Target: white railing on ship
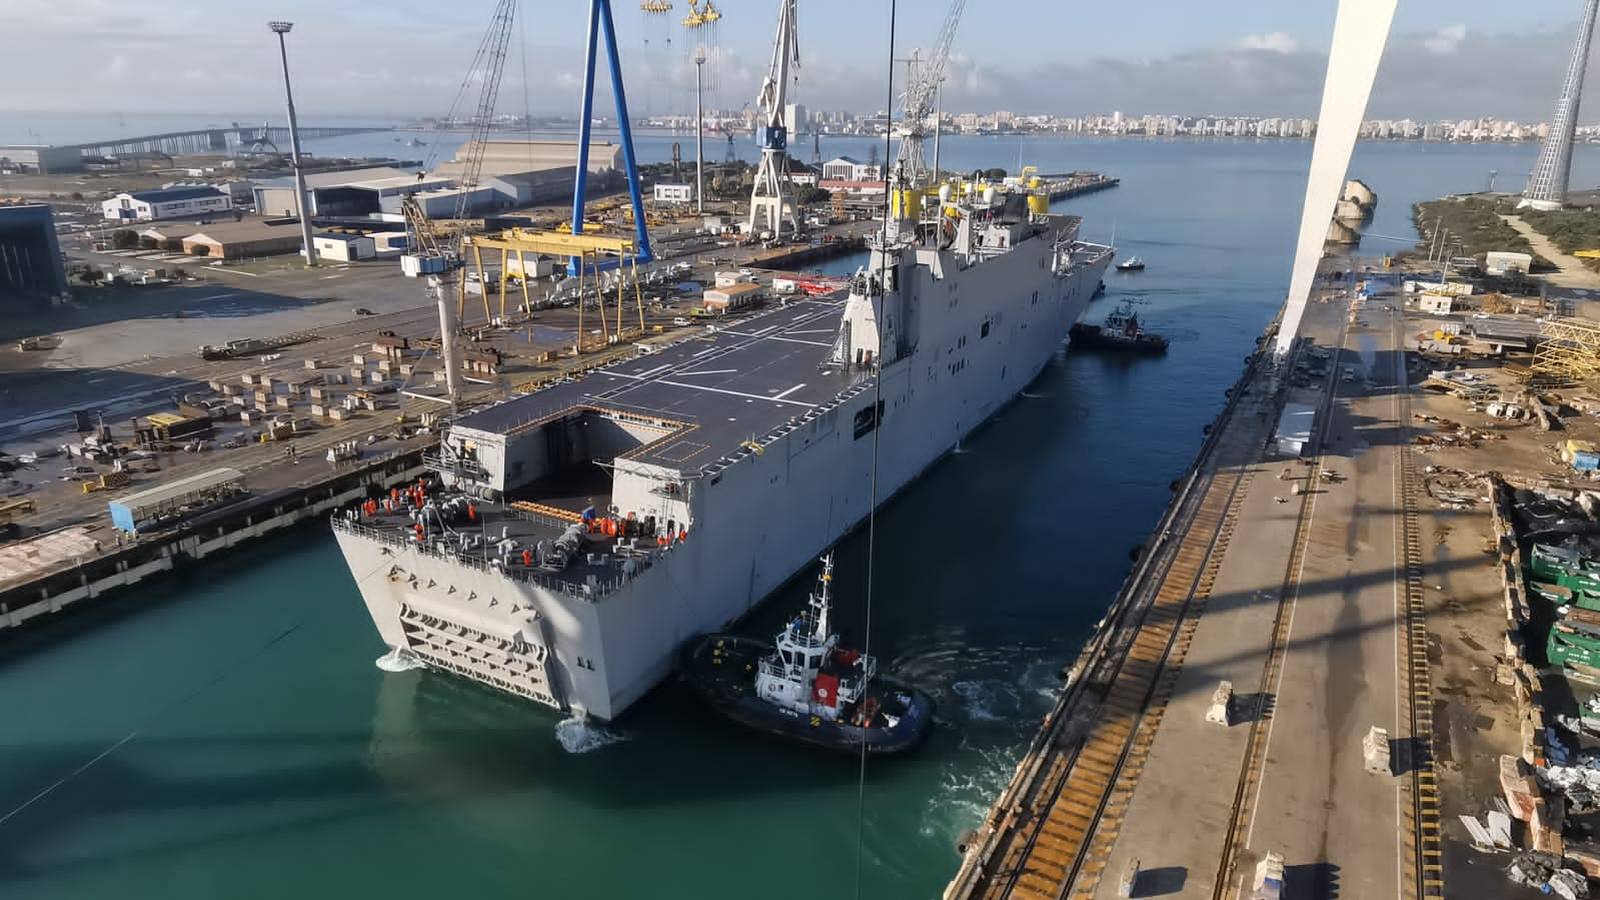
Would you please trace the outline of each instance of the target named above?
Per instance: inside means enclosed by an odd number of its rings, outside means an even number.
[[[481,571],[499,574],[517,581],[534,584],[556,593],[562,593],[581,599],[596,600],[618,590],[653,564],[655,557],[670,550],[657,550],[619,558],[633,563],[635,567],[631,573],[622,573],[609,578],[597,578],[592,582],[574,583],[544,572],[496,565],[488,555],[462,553],[447,544],[432,540],[418,543],[406,532],[392,528],[380,528],[354,521],[343,515],[335,515],[332,519],[333,528],[390,545],[443,560],[468,565]],[[518,512],[531,520],[535,515]]]

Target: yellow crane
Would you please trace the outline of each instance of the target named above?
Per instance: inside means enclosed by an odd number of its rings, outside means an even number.
[[[626,289],[631,283],[641,334],[645,329],[643,298],[637,275],[637,248],[634,239],[597,234],[511,229],[492,235],[475,235],[462,237],[463,250],[470,250],[472,265],[482,291],[486,319],[493,318],[488,298],[488,279],[483,260],[483,250],[500,250],[499,311],[502,321],[506,315],[506,295],[509,285],[509,264],[514,257],[522,274],[521,287],[525,305],[530,306],[528,254],[578,260],[578,324],[575,351],[585,352],[583,314],[591,278],[601,319],[601,329],[607,344],[621,342],[626,336],[623,324]],[[603,281],[599,275],[600,265],[605,257],[618,260],[614,319],[607,321]]]

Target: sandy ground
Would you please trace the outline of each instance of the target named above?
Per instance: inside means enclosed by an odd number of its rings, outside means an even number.
[[[1600,289],[1600,274],[1586,268],[1581,260],[1562,251],[1547,238],[1516,216],[1501,216],[1504,220],[1526,238],[1536,254],[1542,256],[1558,268],[1558,272],[1541,276],[1552,286],[1581,289]]]

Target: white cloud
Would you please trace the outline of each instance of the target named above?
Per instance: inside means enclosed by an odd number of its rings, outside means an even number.
[[[1240,49],[1266,51],[1285,54],[1297,52],[1300,48],[1300,42],[1285,32],[1272,32],[1262,34],[1248,35],[1240,39],[1236,46]]]
[[[1457,24],[1441,28],[1436,32],[1422,41],[1424,47],[1433,53],[1441,55],[1449,55],[1455,53],[1467,35],[1467,29],[1465,25]]]

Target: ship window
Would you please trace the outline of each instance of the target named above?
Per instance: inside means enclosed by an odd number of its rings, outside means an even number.
[[[986,321],[982,325],[980,334],[980,338],[986,338],[990,332],[991,323]]]
[[[854,438],[859,439],[872,432],[876,427],[882,416],[884,405],[881,401],[874,406],[870,405],[863,408],[854,415]]]

